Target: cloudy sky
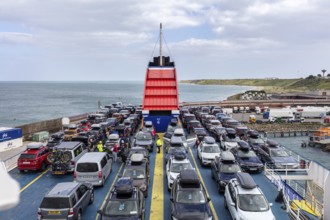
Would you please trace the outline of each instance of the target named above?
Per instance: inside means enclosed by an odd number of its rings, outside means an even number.
[[[165,43],[165,55],[170,55],[175,60],[179,79],[217,78],[221,79],[236,78],[254,78],[273,77],[286,78],[305,77],[311,74],[321,73],[321,69],[330,67],[330,0],[162,0],[121,0],[116,1],[108,0],[0,0],[0,81],[15,80],[144,80],[147,64],[153,55],[158,55],[158,46],[155,47],[159,33],[159,22],[163,23]]]

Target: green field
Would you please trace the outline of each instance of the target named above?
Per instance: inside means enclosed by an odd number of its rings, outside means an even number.
[[[183,80],[179,82],[184,83],[189,83],[203,85],[236,85],[249,86],[262,87],[262,89],[269,93],[272,92],[299,92],[317,90],[330,90],[330,78],[308,78],[304,79],[300,78],[298,79],[226,79],[222,80],[218,79],[210,79],[188,80]]]

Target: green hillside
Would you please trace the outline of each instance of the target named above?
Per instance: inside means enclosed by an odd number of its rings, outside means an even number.
[[[296,79],[227,79],[223,80],[215,79],[210,79],[188,80],[182,80],[181,83],[189,83],[203,85],[235,85],[250,86],[261,87],[268,92],[297,92],[309,90],[314,90],[321,89],[330,90],[330,78],[314,78]]]

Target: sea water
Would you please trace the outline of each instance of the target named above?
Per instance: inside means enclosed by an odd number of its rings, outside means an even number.
[[[11,127],[43,120],[65,117],[96,111],[100,100],[101,105],[105,105],[121,101],[122,103],[140,105],[142,102],[144,87],[144,81],[132,82],[127,81],[115,82],[111,82],[0,82],[0,127]],[[179,83],[179,98],[180,102],[206,101],[219,101],[224,100],[229,96],[255,88],[246,86],[214,85],[203,85],[183,84]]]

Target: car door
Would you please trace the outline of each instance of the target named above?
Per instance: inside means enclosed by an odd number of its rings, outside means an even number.
[[[78,200],[77,205],[78,206],[80,206],[76,208],[80,209],[78,208],[80,207],[83,211],[84,209],[88,204],[90,200],[90,194],[88,189],[86,185],[82,184],[81,184],[76,191]]]
[[[170,174],[169,171],[170,173],[171,159],[169,159],[166,165],[166,172],[167,178],[170,178]]]
[[[211,164],[211,169],[212,175],[216,181],[217,183],[218,181],[218,164],[217,159],[216,159],[212,161]]]
[[[198,146],[197,151],[197,155],[200,160],[202,159],[202,150],[203,142],[201,142]]]
[[[229,183],[228,186],[229,196],[226,197],[227,203],[228,208],[232,217],[232,219],[239,219],[239,217],[237,215],[236,203],[237,201],[235,190],[233,186],[232,187],[232,183]]]

